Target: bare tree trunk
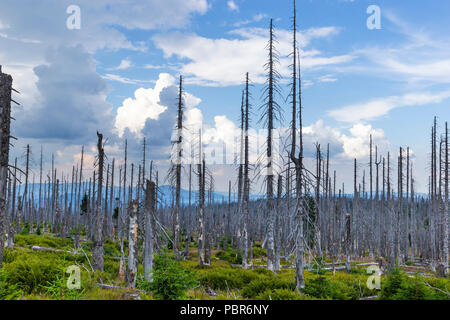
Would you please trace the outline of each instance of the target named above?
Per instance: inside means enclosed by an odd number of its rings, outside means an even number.
[[[443,250],[442,259],[441,276],[446,276],[449,272],[449,258],[448,239],[449,235],[448,230],[448,210],[449,186],[448,184],[449,172],[448,168],[449,164],[448,153],[449,155],[448,144],[448,125],[446,121],[445,126],[445,148],[444,153],[445,151],[444,178],[444,209],[442,213],[442,223],[443,227],[442,238],[442,246]]]
[[[403,179],[402,181],[403,173],[402,167],[403,161],[403,150],[400,146],[400,151],[398,161],[398,204],[397,215],[395,224],[396,228],[395,237],[395,256],[396,264],[399,265],[403,259],[401,256],[401,244],[402,240],[401,225],[401,220],[403,209],[402,205],[403,187]]]
[[[204,185],[204,159],[202,155],[202,141],[201,136],[202,134],[200,129],[199,134],[199,161],[197,166],[198,170],[199,196],[199,211],[198,218],[199,222],[198,231],[198,247],[199,265],[201,266],[205,264],[205,233],[204,210],[204,202],[205,198]]]
[[[345,252],[346,260],[345,264],[346,268],[346,271],[349,272],[351,271],[351,223],[351,218],[350,213],[346,213],[346,228],[345,247]]]
[[[80,234],[80,212],[81,208],[80,207],[81,203],[80,199],[81,195],[82,177],[83,170],[84,150],[84,146],[82,146],[81,156],[80,167],[78,190],[78,195],[76,213],[76,232],[74,242],[74,248],[77,249],[79,248]]]
[[[93,232],[93,244],[92,257],[93,265],[94,269],[98,270],[103,271],[104,263],[104,238],[103,233],[104,213],[102,209],[102,192],[103,180],[104,158],[103,139],[103,135],[97,132],[98,140],[97,146],[98,152],[98,186],[97,199],[95,213],[95,226]]]
[[[301,76],[300,51],[297,47],[297,43],[296,32],[297,28],[296,21],[296,1],[294,0],[293,3],[293,54],[292,89],[292,113],[291,136],[291,144],[290,159],[294,163],[295,175],[295,195],[296,199],[295,214],[295,261],[296,268],[295,272],[296,284],[296,288],[298,292],[302,292],[305,287],[304,266],[303,256],[304,254],[303,215],[303,208],[302,185],[303,179],[302,175],[303,171],[303,138],[302,115],[301,90]],[[296,93],[297,89],[297,71],[296,64],[298,58],[298,75],[299,85],[298,100],[299,108],[298,112],[299,120],[299,145],[300,145],[298,157],[295,156],[296,152],[296,142],[297,128],[296,124],[297,112],[297,97]]]
[[[113,223],[112,219],[115,200],[114,195],[115,194],[114,189],[114,182],[115,164],[115,160],[114,158],[112,162],[111,173],[111,177],[110,196],[110,201],[111,203],[109,207],[109,211],[107,220],[108,228],[108,235],[112,238],[114,238],[113,229]]]
[[[432,131],[432,154],[431,177],[431,209],[429,222],[430,222],[430,238],[431,250],[431,263],[430,267],[434,272],[436,269],[437,252],[436,247],[436,232],[435,225],[436,221],[437,201],[436,189],[437,183],[436,175],[437,169],[436,143],[437,121],[435,116]]]
[[[153,249],[154,245],[153,240],[154,235],[153,234],[153,221],[152,217],[155,211],[156,195],[156,184],[152,181],[148,180],[146,181],[145,198],[145,244],[143,257],[144,263],[144,274],[145,280],[151,282],[152,280],[153,258]]]
[[[17,158],[15,158],[14,171],[13,175],[14,177],[12,196],[11,210],[9,218],[6,222],[5,220],[7,230],[6,231],[8,236],[6,246],[8,248],[14,248],[14,240],[15,228],[14,224],[15,224],[16,202],[16,196],[17,174]]]
[[[177,124],[177,132],[176,153],[177,151],[176,160],[176,199],[173,225],[174,235],[174,240],[173,249],[178,261],[180,258],[180,250],[179,246],[180,238],[180,227],[179,223],[180,209],[180,201],[181,179],[181,169],[182,147],[182,137],[183,115],[183,100],[182,96],[183,92],[182,85],[182,76],[180,76],[179,85],[178,107]]]
[[[11,107],[11,103],[12,77],[2,73],[0,65],[0,116],[1,114],[0,123],[0,190],[0,268],[2,267],[5,230],[5,220],[7,212],[6,202],[8,169],[9,161],[10,135]]]
[[[137,220],[138,208],[138,202],[133,199],[130,203],[131,208],[130,212],[129,229],[129,247],[128,264],[127,281],[127,285],[132,288],[135,288],[136,284],[136,280],[138,264],[137,265],[138,251],[138,242],[137,244],[138,236],[138,224]]]
[[[416,217],[415,204],[414,183],[415,182],[413,176],[413,165],[411,164],[410,182],[411,184],[411,236],[411,259],[414,260],[416,251],[416,240],[417,232]]]
[[[126,197],[126,185],[127,153],[127,140],[125,140],[124,163],[123,173],[123,177],[122,181],[123,185],[122,205],[119,211],[118,223],[119,225],[119,236],[121,248],[121,256],[119,268],[119,278],[122,279],[124,278],[125,270],[125,265],[124,248],[123,250],[124,244],[124,239],[126,235],[126,216],[125,218],[127,202]]]
[[[274,116],[274,110],[277,105],[274,100],[274,96],[276,89],[276,69],[275,71],[276,54],[274,50],[274,40],[273,21],[271,18],[270,25],[269,56],[268,64],[266,65],[268,73],[267,100],[267,108],[266,112],[268,133],[266,155],[267,159],[266,174],[267,183],[266,194],[267,200],[266,204],[267,224],[266,234],[267,262],[268,269],[275,272],[275,248],[274,233],[279,231],[274,229],[274,224],[275,216],[273,198],[274,193],[273,182],[274,177],[273,162],[273,142]]]
[[[321,242],[320,225],[320,192],[321,170],[321,161],[322,163],[320,145],[319,143],[316,148],[316,175],[315,198],[315,210],[316,212],[314,229],[315,239],[315,246],[318,256],[322,256]]]
[[[245,100],[244,127],[244,152],[243,193],[243,206],[242,210],[244,214],[243,215],[243,232],[242,236],[243,250],[243,267],[248,269],[248,233],[249,211],[249,198],[250,190],[249,167],[249,135],[248,137],[249,129],[249,111],[250,107],[249,102],[249,75],[247,72],[246,77]]]

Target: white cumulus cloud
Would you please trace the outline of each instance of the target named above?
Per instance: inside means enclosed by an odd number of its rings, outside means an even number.
[[[154,88],[140,88],[135,91],[134,98],[128,98],[122,102],[122,106],[118,108],[115,123],[115,128],[120,138],[123,134],[125,129],[128,128],[132,132],[138,135],[144,127],[145,123],[148,118],[154,120],[158,119],[160,114],[167,110],[167,106],[160,105],[160,95],[163,89],[175,85],[175,78],[170,75],[165,73],[161,73],[156,83]]]
[[[254,83],[263,83],[265,79],[264,65],[267,59],[266,47],[269,31],[263,28],[241,28],[230,31],[230,38],[208,38],[193,34],[188,34],[177,32],[156,35],[153,39],[158,48],[162,49],[166,58],[174,56],[183,60],[188,59],[181,66],[181,72],[190,77],[186,79],[191,83],[214,86],[222,86],[237,85],[243,83],[243,72],[248,71]],[[350,55],[324,56],[319,50],[305,50],[312,39],[327,38],[339,33],[339,29],[335,27],[324,27],[320,28],[310,28],[299,33],[299,38],[303,52],[302,67],[306,69],[349,62],[354,58]],[[278,41],[277,48],[280,53],[280,64],[279,71],[282,76],[289,77],[291,73],[290,66],[292,60],[288,56],[292,50],[291,40],[292,36],[291,31],[280,29],[275,30]]]
[[[367,102],[354,104],[335,109],[328,112],[328,115],[339,121],[346,122],[358,122],[362,120],[372,120],[388,114],[391,110],[402,107],[422,106],[428,104],[438,103],[450,97],[450,90],[437,93],[426,92],[418,93],[409,93],[402,96],[394,96],[371,100]]]

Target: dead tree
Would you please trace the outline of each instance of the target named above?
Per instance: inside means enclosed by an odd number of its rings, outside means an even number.
[[[7,192],[7,184],[9,159],[10,139],[11,106],[12,76],[5,74],[3,74],[0,65],[0,134],[0,268],[2,267],[5,230],[5,219],[7,212],[6,200]]]
[[[153,258],[153,249],[154,245],[153,240],[154,235],[153,234],[154,224],[153,226],[153,216],[155,212],[156,196],[156,184],[152,181],[148,180],[146,181],[145,198],[145,218],[144,255],[143,253],[144,274],[145,280],[151,282],[152,280]]]
[[[293,26],[293,48],[292,81],[292,112],[291,135],[291,141],[290,160],[293,162],[295,171],[295,190],[296,203],[295,212],[295,245],[296,259],[295,263],[296,267],[295,275],[296,281],[296,290],[300,292],[305,288],[304,268],[303,255],[304,255],[303,218],[303,200],[302,196],[303,168],[303,138],[302,115],[301,90],[301,77],[300,56],[300,52],[297,48],[296,27],[296,2],[294,0],[293,5],[294,5]],[[297,83],[297,68],[296,64],[298,58],[298,75],[299,85],[298,100],[299,107],[298,111],[299,121],[299,152],[297,157],[296,155],[296,144],[297,128],[296,124],[297,114]]]
[[[201,137],[202,133],[199,129],[199,157],[197,167],[197,172],[199,188],[199,198],[198,211],[199,209],[198,218],[198,249],[199,265],[201,266],[205,264],[205,238],[206,234],[205,229],[204,213],[205,193],[205,182],[204,175],[205,169],[204,171],[205,163],[204,157],[202,154],[202,141]]]
[[[448,168],[449,164],[448,153],[449,155],[448,144],[448,125],[446,121],[445,126],[445,136],[444,145],[445,143],[444,152],[444,196],[443,201],[444,203],[443,207],[441,221],[442,219],[442,234],[441,238],[442,246],[442,252],[440,272],[440,276],[445,277],[449,272],[449,263],[448,265],[449,258],[448,239],[449,235],[448,230],[448,210],[449,186],[448,184],[449,172]]]
[[[78,185],[78,195],[76,213],[75,211],[76,216],[75,221],[76,219],[75,225],[76,223],[76,232],[74,242],[74,248],[77,249],[79,248],[80,234],[80,229],[81,207],[80,209],[81,203],[80,199],[81,195],[82,180],[84,153],[84,146],[82,146],[81,155],[80,165],[80,169]]]
[[[98,270],[103,271],[104,263],[104,231],[103,233],[104,225],[104,213],[102,209],[102,193],[103,181],[104,159],[103,135],[97,132],[98,142],[97,141],[98,157],[97,161],[98,171],[98,187],[96,203],[95,216],[95,224],[93,236],[93,246],[92,255],[93,265],[94,269]]]
[[[179,223],[180,215],[180,200],[181,180],[182,142],[183,112],[183,97],[182,80],[182,76],[180,75],[179,85],[178,104],[178,109],[176,131],[177,129],[176,154],[176,162],[175,166],[176,184],[176,189],[175,210],[173,218],[173,229],[174,239],[173,250],[176,255],[177,259],[180,259],[180,250],[179,246],[180,240],[180,227]]]
[[[345,263],[346,271],[349,272],[351,271],[351,257],[350,259],[351,253],[351,218],[350,213],[346,213],[346,220],[345,224],[346,228],[345,245],[345,254],[346,258]]]
[[[244,166],[244,146],[245,116],[244,105],[245,93],[245,89],[242,92],[241,106],[240,127],[240,150],[239,157],[238,180],[238,209],[239,220],[237,224],[237,229],[235,235],[236,241],[233,243],[242,251],[241,231],[243,220],[243,202],[244,184],[243,180]]]
[[[244,139],[244,156],[243,189],[243,206],[242,210],[243,214],[243,240],[243,267],[246,268],[248,267],[248,225],[250,213],[249,210],[250,178],[249,177],[249,115],[249,110],[250,106],[249,101],[249,75],[247,72],[246,77],[245,100],[245,112]]]
[[[265,101],[263,107],[265,108],[263,116],[267,126],[266,157],[267,164],[265,165],[266,175],[265,173],[266,183],[266,210],[267,220],[266,237],[267,259],[268,270],[275,271],[276,267],[275,258],[275,243],[274,239],[275,232],[279,232],[279,230],[275,230],[274,225],[275,220],[274,199],[274,189],[273,185],[274,177],[273,148],[273,136],[274,122],[277,118],[277,115],[280,111],[280,107],[274,98],[276,93],[279,93],[278,83],[279,75],[275,68],[278,61],[278,54],[275,48],[276,39],[275,38],[273,26],[273,20],[271,19],[270,24],[270,28],[268,48],[269,54],[269,61],[266,63],[265,68],[268,74],[264,91],[265,97]]]
[[[135,199],[129,202],[131,207],[130,213],[129,226],[129,248],[127,276],[126,277],[128,287],[135,288],[136,284],[136,280],[138,268],[138,223],[137,219],[138,211],[138,203]]]

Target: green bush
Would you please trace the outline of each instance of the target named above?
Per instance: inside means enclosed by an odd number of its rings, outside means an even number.
[[[254,246],[253,249],[253,257],[256,258],[261,258],[263,256],[267,256],[266,249],[262,249],[261,247]]]
[[[445,300],[449,300],[449,295],[446,293],[450,292],[450,278],[448,277],[446,278],[432,278],[422,279],[425,281],[431,286],[436,289],[430,289],[430,299]]]
[[[200,275],[200,281],[201,285],[210,287],[215,290],[242,289],[246,285],[257,278],[261,277],[261,275],[251,270],[247,270],[239,268],[234,268],[216,267],[199,271]]]
[[[444,279],[423,278],[417,275],[415,276],[408,276],[399,269],[394,267],[382,285],[382,289],[380,299],[385,300],[426,300],[437,299],[448,300],[449,296],[445,292],[449,292],[450,284],[448,280]],[[425,281],[432,287],[436,289],[431,288],[426,285]]]
[[[183,298],[188,290],[196,286],[197,282],[194,273],[182,268],[179,262],[176,261],[174,255],[170,254],[166,251],[164,251],[159,254],[155,255],[152,290],[156,298],[167,300],[174,300]]]
[[[5,273],[1,268],[0,271],[0,300],[16,300],[20,298],[22,294],[21,290],[19,289],[17,284],[9,284],[7,281],[7,277]]]
[[[20,253],[16,250],[10,249],[6,249],[4,250],[3,263],[6,264],[13,262],[16,259],[19,254]]]
[[[216,257],[220,259],[228,262],[231,264],[242,264],[242,255],[240,252],[236,252],[236,251],[230,248],[225,251],[222,250],[217,253],[216,256]]]
[[[426,300],[431,298],[431,293],[429,289],[422,280],[417,277],[412,278],[414,279],[408,279],[403,286],[402,286],[394,297],[397,301],[399,299],[402,300]]]
[[[119,260],[105,259],[104,262],[104,273],[108,273],[111,276],[117,276],[119,271],[119,266],[120,262]]]
[[[253,268],[253,272],[263,275],[269,276],[273,276],[273,272],[266,268],[259,267],[254,269]]]
[[[136,287],[141,290],[143,290],[147,293],[151,293],[154,288],[154,286],[152,282],[146,281],[142,275],[136,279]]]
[[[267,290],[257,296],[256,297],[257,300],[301,300],[305,297],[302,295],[296,291],[294,291],[287,289],[277,289],[273,290]]]
[[[7,283],[10,285],[17,285],[17,287],[27,293],[31,293],[35,290],[40,289],[42,285],[46,285],[55,280],[57,276],[63,273],[63,268],[59,265],[58,265],[56,260],[46,259],[39,259],[38,255],[26,254],[16,259],[11,263],[7,264],[4,268]]]
[[[30,232],[30,227],[29,223],[26,223],[24,227],[20,232],[20,235],[28,235]]]
[[[304,293],[312,297],[323,299],[351,300],[359,299],[361,295],[360,290],[367,285],[363,282],[360,283],[354,280],[347,281],[346,279],[333,277],[332,276],[328,277],[321,275],[320,276],[309,279],[307,277],[305,285]]]
[[[78,289],[68,289],[66,283],[65,284],[66,279],[57,275],[56,279],[46,285],[41,285],[42,290],[53,299],[58,300],[82,300],[85,290],[84,288]]]
[[[284,279],[281,279],[274,276],[270,277],[265,276],[261,278],[251,281],[248,285],[244,287],[242,291],[242,295],[247,298],[254,298],[268,290],[284,289],[288,289],[292,291],[295,290],[295,282]]]
[[[406,281],[404,273],[398,268],[393,268],[390,272],[386,279],[382,283],[382,288],[381,292],[380,299],[384,300],[388,300],[395,299],[401,288],[404,287]]]
[[[120,257],[121,254],[120,250],[120,246],[118,243],[114,243],[111,239],[106,239],[106,240],[104,244],[104,254],[105,256],[114,257]]]

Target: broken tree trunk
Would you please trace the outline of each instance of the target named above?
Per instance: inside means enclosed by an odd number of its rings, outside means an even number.
[[[0,68],[0,269],[3,261],[4,233],[5,219],[7,211],[6,203],[7,183],[8,170],[9,158],[10,136],[11,106],[12,76],[1,73],[1,65]]]
[[[156,194],[156,186],[154,182],[147,180],[146,184],[145,195],[145,245],[143,258],[144,262],[144,274],[145,280],[151,282],[152,280],[153,258],[153,245],[154,247],[153,238],[153,231],[154,227],[153,225],[152,216],[155,212]]]
[[[137,231],[138,233],[138,224],[137,220],[138,208],[138,202],[134,200],[130,202],[131,207],[129,221],[129,249],[128,266],[127,281],[127,285],[132,288],[135,288],[136,284],[137,269],[138,265],[137,263],[138,253],[138,245],[137,241],[138,236]]]

